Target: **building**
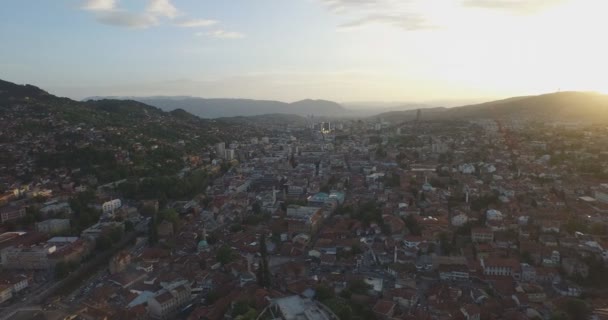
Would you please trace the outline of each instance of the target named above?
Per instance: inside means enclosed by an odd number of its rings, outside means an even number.
[[[481,314],[479,307],[473,304],[468,304],[460,308],[460,310],[465,320],[479,320],[480,318],[480,312]]]
[[[14,274],[10,273],[0,277],[0,285],[8,285],[12,287],[12,292],[15,293],[13,294],[18,293],[29,286],[29,279],[27,275],[23,274]]]
[[[493,242],[494,238],[494,234],[492,230],[488,228],[473,228],[471,231],[471,238],[473,242]]]
[[[226,149],[224,158],[229,161],[234,159],[235,157],[235,150],[233,149]]]
[[[287,214],[288,230],[290,234],[305,233],[312,233],[316,231],[323,217],[322,214],[322,209],[318,207],[309,207],[293,205],[287,206]]]
[[[18,248],[15,247],[9,248],[2,253],[3,257],[2,256],[3,266],[7,269],[43,270],[50,268],[51,264],[49,260],[48,255],[56,251],[57,246],[51,245],[39,245],[37,246]]]
[[[187,281],[183,281],[174,286],[168,287],[159,291],[152,297],[148,301],[148,312],[151,318],[156,319],[170,319],[172,315],[176,314],[180,309],[190,302],[192,298],[191,289]]]
[[[514,259],[492,258],[487,259],[481,259],[481,267],[482,265],[484,275],[491,276],[510,276],[517,277],[521,274],[520,271],[520,265],[518,261]]]
[[[109,264],[109,270],[110,274],[115,274],[124,271],[126,268],[131,262],[131,255],[126,251],[122,251],[112,257]]]
[[[2,208],[0,208],[0,221],[1,223],[5,223],[9,221],[13,221],[25,217],[26,213],[26,209],[22,206],[17,206],[9,205]]]
[[[379,300],[374,306],[372,310],[378,317],[380,319],[391,319],[393,316],[395,312],[396,307],[396,303],[392,301],[386,300]]]
[[[464,281],[469,280],[469,268],[465,265],[439,265],[439,271],[440,279],[446,281]]]
[[[220,142],[215,145],[215,147],[216,153],[218,157],[223,158],[224,158],[226,153],[225,150],[225,144],[224,142]]]
[[[12,286],[4,284],[0,284],[0,304],[12,298],[13,294],[13,291]]]
[[[70,219],[49,219],[44,221],[36,223],[36,230],[43,233],[52,234],[56,234],[64,232],[69,231],[70,227]]]
[[[265,319],[264,315],[269,316],[276,320],[338,320],[339,318],[325,306],[320,303],[304,297],[294,295],[285,297],[273,299],[268,307],[263,310],[259,317],[261,319]]]
[[[604,183],[602,184],[600,184],[599,188],[594,191],[594,198],[598,201],[604,203],[608,203],[608,184]]]
[[[115,213],[113,212],[118,209],[122,206],[121,200],[119,199],[116,199],[109,201],[102,204],[102,212],[105,214]]]

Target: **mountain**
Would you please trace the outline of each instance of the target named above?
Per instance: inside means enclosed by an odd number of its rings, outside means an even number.
[[[475,119],[487,118],[494,119],[524,119],[542,121],[575,121],[598,122],[604,123],[608,122],[608,95],[589,92],[560,92],[533,96],[514,97],[502,100],[450,108],[444,108],[422,109],[422,120]],[[416,110],[384,113],[376,116],[394,121],[405,121],[415,119]]]
[[[0,155],[0,182],[5,177],[16,177],[25,182],[55,171],[77,171],[82,175],[92,175],[102,183],[128,177],[168,175],[174,174],[189,164],[183,161],[191,156],[199,157],[209,145],[219,141],[230,141],[264,133],[263,128],[254,128],[246,123],[234,123],[218,120],[202,119],[183,110],[166,111],[137,101],[108,99],[82,102],[54,96],[43,90],[31,85],[20,85],[0,80],[0,118],[2,125],[0,140],[6,150],[14,150]]]
[[[171,111],[177,109],[181,109],[202,118],[215,118],[245,116],[251,116],[267,114],[292,114],[304,116],[310,115],[331,117],[348,116],[349,111],[337,103],[324,100],[311,100],[309,99],[290,103],[268,100],[236,99],[208,99],[192,97],[129,97],[127,98],[160,108],[166,111]],[[93,100],[100,99],[100,97],[92,97],[87,100]]]

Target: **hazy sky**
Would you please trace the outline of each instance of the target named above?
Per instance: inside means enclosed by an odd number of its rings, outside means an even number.
[[[94,95],[189,95],[207,97],[234,97],[276,99],[290,101],[306,98],[320,98],[341,101],[421,101],[455,99],[481,99],[550,92],[558,90],[590,90],[608,92],[608,44],[606,40],[608,1],[604,0],[89,0],[3,0],[0,11],[0,78],[14,82],[35,84],[55,94],[78,98]]]

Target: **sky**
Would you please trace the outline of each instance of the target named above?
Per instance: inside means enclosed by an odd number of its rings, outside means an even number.
[[[91,96],[126,96],[185,95],[211,98],[228,97],[294,101],[307,98],[340,101],[405,101],[410,102],[484,100],[568,90],[608,92],[608,44],[606,40],[608,1],[604,0],[3,0],[0,12],[0,79],[18,83],[34,84],[54,94],[79,99]]]

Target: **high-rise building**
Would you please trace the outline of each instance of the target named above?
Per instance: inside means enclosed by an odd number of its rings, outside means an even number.
[[[224,142],[220,142],[216,144],[216,153],[218,157],[223,158],[225,157],[225,144]]]
[[[233,160],[235,156],[235,150],[233,149],[226,149],[225,152],[225,157],[223,157],[227,160]]]

